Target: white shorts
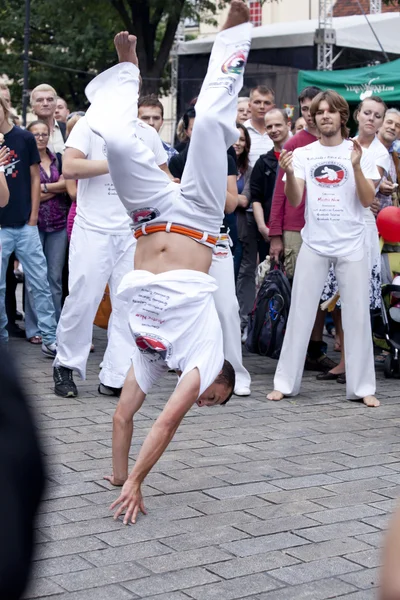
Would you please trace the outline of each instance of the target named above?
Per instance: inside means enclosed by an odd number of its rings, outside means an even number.
[[[222,331],[214,303],[213,294],[217,287],[214,279],[208,275],[197,271],[187,270],[175,270],[155,275],[147,271],[137,270],[126,275],[120,285],[118,295],[128,301],[129,324],[136,346],[132,359],[136,380],[144,393],[148,393],[154,383],[170,368],[182,373],[179,381],[190,371],[197,367],[200,374],[200,395],[213,383],[222,368],[224,360]]]

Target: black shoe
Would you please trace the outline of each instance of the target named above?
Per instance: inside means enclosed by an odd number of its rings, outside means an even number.
[[[21,312],[17,311],[16,310],[15,316],[15,320],[21,320],[21,322],[24,318],[23,314]]]
[[[337,380],[339,376],[338,374],[335,374],[328,371],[328,372],[318,374],[315,378],[319,381],[330,381]]]
[[[73,373],[71,369],[62,366],[58,366],[53,368],[53,378],[55,385],[54,391],[56,395],[62,397],[67,398],[72,397],[76,397],[78,394],[77,388],[73,380]]]
[[[98,394],[103,395],[111,397],[120,397],[122,389],[123,388],[116,388],[109,386],[103,385],[105,384],[100,383],[98,389]]]
[[[326,372],[331,370],[337,366],[337,363],[330,359],[326,354],[322,354],[319,358],[310,358],[307,354],[305,365],[305,370]]]
[[[26,336],[25,330],[21,329],[21,328],[14,324],[8,324],[7,327],[6,326],[9,336],[9,337],[18,338],[25,338]]]
[[[337,382],[341,384],[346,384],[346,373],[341,373],[337,378]]]

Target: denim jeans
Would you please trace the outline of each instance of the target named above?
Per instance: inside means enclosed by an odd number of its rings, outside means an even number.
[[[67,239],[67,233],[66,228],[56,232],[44,232],[38,231],[47,263],[47,276],[54,305],[56,321],[58,322],[61,313],[62,295],[62,275],[66,255]],[[40,335],[37,316],[34,304],[32,292],[28,283],[25,287],[25,326],[27,339]]]
[[[8,338],[8,333],[6,329],[7,319],[5,308],[5,286],[7,266],[10,255],[14,250],[18,260],[22,263],[27,283],[31,289],[38,318],[39,329],[45,344],[55,343],[56,338],[56,322],[53,302],[47,277],[47,266],[37,226],[25,225],[21,227],[6,227],[0,229],[0,237],[2,248],[2,262],[0,282],[0,342],[6,342]]]

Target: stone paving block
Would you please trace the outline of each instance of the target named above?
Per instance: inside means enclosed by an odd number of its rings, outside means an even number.
[[[243,557],[252,556],[257,554],[270,552],[276,550],[282,550],[297,546],[302,546],[307,543],[307,540],[291,533],[281,533],[255,538],[245,539],[228,543],[222,543],[221,547],[226,550],[239,557]]]
[[[38,515],[36,522],[36,526],[40,528],[50,527],[52,526],[65,524],[69,522],[69,520],[57,512],[51,512],[47,513],[43,513]]]
[[[368,467],[353,469],[349,469],[345,471],[339,471],[335,472],[335,477],[343,481],[353,481],[361,479],[369,479],[375,477],[391,476],[394,473],[390,469],[382,466],[371,466],[373,467]]]
[[[211,565],[220,561],[231,560],[232,555],[218,548],[212,547],[206,547],[204,548],[180,552],[175,552],[163,555],[141,560],[133,559],[152,572],[158,574],[197,566]],[[215,573],[214,569],[207,566],[207,569]]]
[[[358,519],[365,519],[365,517],[374,517],[382,515],[382,511],[366,505],[358,504],[359,505],[349,506],[341,508],[329,509],[318,512],[312,512],[310,515],[312,519],[324,524],[337,523],[342,521],[346,521]]]
[[[271,503],[273,503],[279,506],[286,503],[295,503],[306,500],[314,500],[321,498],[335,497],[335,493],[323,487],[311,487],[309,488],[302,488],[293,490],[272,492],[265,494],[261,494],[260,497]]]
[[[318,522],[315,521],[302,515],[297,515],[293,516],[289,516],[281,518],[270,519],[265,522],[256,521],[256,522],[235,524],[235,526],[241,530],[255,537],[271,534],[295,530],[297,531],[305,528],[309,528],[314,526],[318,526]]]
[[[36,598],[40,599],[60,593],[64,591],[64,589],[52,581],[48,579],[44,578],[32,580],[31,581],[23,595],[23,599],[30,599]]]
[[[345,538],[341,539],[336,539],[323,542],[315,543],[287,549],[286,551],[288,554],[306,562],[338,556],[343,556],[347,553],[354,552],[356,557],[357,553],[362,554],[362,551],[366,550],[367,552],[373,550],[368,544],[359,540],[352,538]]]
[[[118,583],[134,579],[138,579],[147,575],[148,571],[141,566],[130,562],[126,563],[121,563],[105,567],[95,567],[88,570],[54,576],[50,579],[68,591],[76,591]]]
[[[366,533],[373,533],[377,531],[370,526],[358,521],[349,521],[345,522],[341,522],[336,524],[318,526],[307,529],[301,529],[301,536],[313,542],[319,542],[334,539],[341,539],[347,536],[359,536]]]
[[[248,512],[252,512],[247,509],[267,507],[271,505],[264,500],[257,496],[246,496],[242,497],[223,500],[217,500],[212,497],[212,501],[191,504],[192,508],[205,514],[211,514],[228,513],[240,510],[245,510]]]
[[[309,513],[311,514],[314,511],[319,511],[320,507],[312,502],[305,500],[303,501],[281,504],[280,505],[263,503],[265,504],[263,506],[254,508],[248,508],[245,510],[263,520],[266,520],[280,518],[287,516],[299,515]]]
[[[355,586],[356,587],[362,589],[368,589],[372,587],[377,587],[379,584],[380,569],[376,568],[366,569],[356,572],[340,576],[340,579]]]
[[[340,600],[376,600],[376,590],[372,589],[370,590],[365,590],[348,594],[344,596],[336,596],[334,597]]]
[[[72,554],[77,554],[88,551],[99,550],[106,547],[105,543],[93,536],[88,536],[86,537],[82,537],[57,541],[48,541],[40,543],[36,543],[34,547],[34,560],[57,558],[55,557],[66,556]]]
[[[171,554],[171,549],[157,541],[152,540],[145,542],[131,543],[123,546],[111,547],[102,544],[102,549],[80,553],[80,556],[97,567],[106,566],[122,562],[137,561],[142,558],[146,558],[158,556],[165,554]]]
[[[271,484],[279,488],[286,490],[292,490],[302,488],[312,487],[319,486],[323,486],[339,482],[334,477],[323,474],[316,474],[318,475],[313,475],[297,477],[293,477],[284,479],[277,480],[273,480]],[[335,475],[336,478],[336,472]]]
[[[381,549],[372,548],[363,551],[351,553],[343,556],[345,558],[363,566],[370,569],[371,568],[378,567],[382,566],[383,562],[383,554]]]
[[[375,547],[380,548],[382,547],[384,542],[385,536],[383,531],[378,531],[378,532],[361,535],[357,535],[356,538],[370,545]]]
[[[362,521],[378,529],[386,530],[388,528],[391,517],[391,514],[382,514],[378,516],[362,518]]]
[[[177,535],[173,537],[167,537],[163,539],[163,543],[169,547],[176,550],[187,550],[199,548],[244,539],[249,537],[247,534],[232,527],[222,527],[218,528],[214,528],[213,530],[204,532],[196,532],[196,535],[188,534]]]
[[[274,487],[268,483],[258,483],[239,485],[235,485],[224,487],[207,489],[207,494],[219,499],[236,498],[244,496],[250,496],[255,495],[264,494],[268,492],[277,491],[276,487]]]
[[[362,567],[358,565],[340,557],[332,557],[303,564],[299,564],[286,567],[269,572],[270,575],[287,584],[295,585],[337,576],[356,571],[362,571]]]
[[[62,556],[57,558],[42,560],[38,560],[34,562],[33,567],[32,577],[36,578],[45,577],[50,577],[54,575],[81,571],[92,568],[92,565],[78,556],[71,555],[69,556]]]
[[[50,500],[48,499],[64,498],[70,496],[75,496],[99,492],[101,489],[98,485],[92,482],[82,482],[77,484],[57,486],[48,488],[44,498]]]
[[[363,492],[344,494],[340,494],[323,498],[318,498],[314,500],[315,504],[323,506],[328,509],[333,509],[362,504],[371,504],[376,508],[380,508],[379,504],[383,501],[385,497],[375,492],[367,491]],[[384,506],[382,510],[386,510]]]
[[[196,600],[227,600],[234,600],[243,598],[262,591],[266,591],[278,588],[280,584],[266,575],[262,574],[251,575],[200,587],[192,588],[186,591],[190,597]]]
[[[168,573],[160,575],[152,575],[143,579],[123,583],[124,587],[138,595],[141,598],[176,591],[181,591],[196,586],[204,586],[209,583],[218,582],[219,578],[213,574],[202,568],[190,568]]]
[[[381,489],[387,488],[391,487],[389,483],[383,479],[375,478],[370,479],[366,479],[356,480],[349,482],[332,484],[325,486],[327,490],[336,494],[350,494],[359,492],[370,491],[377,491],[379,494]]]
[[[118,525],[115,531],[104,533],[98,533],[97,537],[112,547],[116,547],[139,542],[167,538],[169,541],[171,535],[176,538],[183,537],[186,531],[184,527],[178,522],[171,523],[158,521],[159,522],[149,520],[142,517],[138,519],[135,525],[124,525],[120,519],[116,524]],[[239,531],[233,530],[239,535]],[[169,544],[166,539],[164,543]]]
[[[235,558],[221,562],[208,565],[207,569],[212,572],[225,579],[230,579],[258,573],[270,571],[294,564],[296,564],[300,561],[283,552],[275,551],[267,553],[263,553],[242,558]]]
[[[195,517],[193,518],[186,518],[183,525],[188,533],[193,532],[213,530],[216,527],[221,527],[230,525],[235,526],[241,529],[246,524],[252,524],[255,526],[261,523],[257,517],[256,517],[243,511],[233,511],[233,512],[222,514]]]
[[[330,578],[300,585],[281,588],[273,591],[264,593],[251,597],[251,600],[326,600],[341,597],[349,597],[341,595],[350,593],[357,588],[340,580]],[[368,600],[359,598],[358,600]]]
[[[62,593],[54,597],[57,600],[135,600],[139,597],[118,585],[108,585],[101,588],[86,589],[83,591]],[[164,600],[160,598],[159,600]]]
[[[146,600],[188,600],[189,596],[185,593],[179,592],[170,592],[172,593],[160,594],[153,596],[148,596]]]

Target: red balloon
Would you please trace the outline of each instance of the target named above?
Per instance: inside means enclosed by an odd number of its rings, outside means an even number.
[[[391,206],[383,209],[379,212],[377,219],[377,226],[379,234],[385,241],[395,243],[400,243],[400,208],[398,207]]]

